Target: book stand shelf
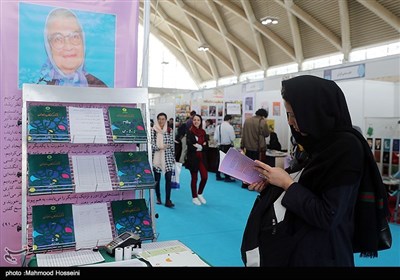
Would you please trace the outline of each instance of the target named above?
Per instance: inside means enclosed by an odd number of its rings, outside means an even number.
[[[117,176],[112,168],[113,164],[112,157],[113,152],[130,150],[147,151],[148,159],[151,168],[152,162],[150,131],[150,121],[148,103],[148,93],[146,88],[98,88],[88,87],[84,88],[29,84],[24,84],[22,92],[22,145],[21,149],[22,155],[22,234],[22,248],[29,248],[32,244],[32,206],[37,205],[72,203],[84,204],[88,203],[109,202],[116,200],[139,198],[146,198],[152,222],[154,237],[152,241],[156,241],[156,235],[155,212],[154,185],[129,185],[122,188],[117,181]],[[84,193],[76,193],[73,187],[70,193],[54,193],[35,195],[29,195],[28,168],[28,154],[32,151],[43,153],[73,153],[85,155],[106,155],[108,163],[112,185],[112,191]],[[59,142],[47,141],[28,142],[28,109],[30,105],[55,105],[94,108],[102,108],[104,112],[105,123],[107,136],[107,143],[84,143],[74,144],[73,138],[69,137],[70,142]],[[108,106],[123,106],[140,108],[147,133],[147,139],[133,137],[124,143],[114,143],[107,112]],[[22,259],[27,259],[25,254]]]

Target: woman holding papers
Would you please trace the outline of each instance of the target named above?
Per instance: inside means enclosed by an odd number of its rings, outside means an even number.
[[[185,167],[190,170],[191,176],[191,180],[192,202],[196,205],[206,204],[206,201],[203,195],[203,193],[208,177],[208,172],[206,166],[206,155],[205,151],[208,147],[208,143],[205,130],[202,127],[202,117],[196,114],[193,118],[192,126],[188,129],[187,134],[187,159],[185,163]],[[197,182],[198,172],[200,172],[201,180],[197,191]]]
[[[249,189],[261,192],[253,208],[248,220],[242,242],[242,257],[245,265],[278,266],[354,266],[353,253],[358,252],[365,257],[376,257],[378,249],[378,233],[388,214],[387,197],[380,174],[368,144],[363,136],[353,128],[344,94],[335,82],[312,76],[306,75],[282,81],[282,95],[287,113],[288,123],[296,142],[302,145],[310,156],[297,182],[281,168],[273,167],[258,161],[256,167],[263,179],[250,185]]]

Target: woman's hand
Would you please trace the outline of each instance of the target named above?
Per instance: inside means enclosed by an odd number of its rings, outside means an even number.
[[[264,180],[251,184],[248,187],[248,189],[252,191],[254,190],[255,191],[260,192],[268,185],[268,181],[264,179]]]
[[[196,148],[196,151],[202,151],[203,148],[202,145],[201,145],[197,143],[192,145]]]
[[[272,167],[260,161],[256,160],[255,162],[257,166],[254,168],[261,174],[260,176],[265,179],[264,184],[266,186],[265,182],[269,183],[278,187],[282,188],[286,191],[294,182],[290,175],[284,170],[282,168],[276,167]],[[255,188],[259,187],[259,183],[254,183],[256,184],[252,184]],[[250,190],[250,185],[249,188]]]

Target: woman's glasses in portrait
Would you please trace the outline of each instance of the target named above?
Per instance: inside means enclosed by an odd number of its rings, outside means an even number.
[[[69,43],[76,46],[81,44],[82,43],[82,39],[81,32],[71,32],[71,33],[65,36],[60,33],[56,33],[49,36],[49,41],[51,46],[56,49],[58,50],[62,49],[65,45],[66,43],[66,39],[68,39]]]

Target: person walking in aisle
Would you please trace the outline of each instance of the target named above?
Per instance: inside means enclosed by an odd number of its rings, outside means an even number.
[[[159,113],[157,116],[157,123],[155,123],[152,129],[152,135],[151,139],[152,149],[153,168],[156,184],[155,188],[156,194],[157,204],[162,204],[161,198],[160,187],[161,173],[165,173],[165,194],[166,198],[165,202],[165,206],[170,208],[175,206],[171,200],[171,182],[172,170],[174,166],[175,162],[174,149],[173,130],[170,129],[167,124],[167,115],[164,113]]]
[[[224,122],[217,127],[214,133],[214,138],[218,146],[219,150],[225,153],[227,153],[230,148],[233,147],[233,142],[235,139],[235,134],[233,126],[231,125],[232,119],[232,115],[227,114],[224,118]],[[229,176],[230,175],[224,174],[225,178],[221,178],[221,174],[217,169],[216,174],[216,180],[219,181],[223,180],[226,182],[233,182],[236,181]],[[219,152],[218,154],[218,158],[220,161],[219,156]]]
[[[365,138],[353,127],[344,94],[336,82],[309,75],[305,75],[282,81],[282,96],[287,114],[287,120],[296,142],[304,147],[308,158],[297,182],[282,168],[270,166],[260,161],[255,161],[257,165],[256,169],[264,179],[249,186],[249,190],[255,190],[261,192],[249,216],[242,242],[242,258],[246,266],[252,265],[267,266],[339,266],[354,267],[354,253],[360,252],[362,257],[377,257],[380,229],[387,224],[388,211],[387,194],[379,171],[371,150]],[[278,217],[277,207],[283,211]]]
[[[270,134],[266,120],[268,116],[268,111],[262,108],[261,108],[256,111],[255,116],[246,119],[243,125],[242,133],[242,137],[240,147],[244,151],[246,156],[254,160],[259,159],[261,153],[266,151],[267,145],[265,139]],[[242,188],[247,188],[248,186],[244,181],[242,184]]]
[[[207,182],[208,176],[206,165],[206,151],[208,147],[208,142],[206,138],[206,133],[202,126],[202,117],[197,114],[193,118],[193,123],[187,132],[187,160],[185,163],[185,167],[190,170],[191,176],[191,184],[192,200],[195,205],[207,204],[203,195],[204,189]],[[198,172],[200,172],[201,180],[197,191],[197,184]]]

